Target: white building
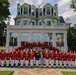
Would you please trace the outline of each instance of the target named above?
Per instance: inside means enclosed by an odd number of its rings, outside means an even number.
[[[59,48],[58,38],[60,37],[62,38],[61,49],[62,50],[66,50],[68,49],[67,44],[67,32],[66,28],[67,29],[69,25],[66,23],[65,22],[62,16],[58,16],[58,5],[56,4],[53,6],[50,4],[49,3],[43,6],[39,6],[37,9],[34,5],[30,5],[26,3],[25,3],[22,5],[18,4],[17,7],[17,15],[14,19],[15,23],[15,25],[10,25],[8,22],[8,25],[6,29],[7,29],[6,47],[7,50],[11,50],[12,48],[12,50],[18,47],[20,47],[20,46],[29,42],[40,42],[49,44],[55,47],[58,47]]]

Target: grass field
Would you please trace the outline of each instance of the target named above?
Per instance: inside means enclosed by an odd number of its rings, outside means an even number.
[[[60,72],[64,75],[76,75],[76,72],[73,72],[65,71]]]
[[[0,71],[0,75],[11,75],[13,72],[14,71]]]

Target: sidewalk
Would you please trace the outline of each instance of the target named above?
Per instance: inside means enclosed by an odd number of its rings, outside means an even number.
[[[75,71],[76,73],[76,69],[66,69],[52,68],[0,68],[0,71],[14,71],[13,75],[62,75],[61,72],[62,71]]]

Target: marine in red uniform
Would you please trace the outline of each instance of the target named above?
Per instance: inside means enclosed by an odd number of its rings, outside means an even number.
[[[7,68],[9,65],[10,59],[9,52],[5,52],[6,56],[5,55],[6,63]]]
[[[62,60],[63,56],[63,52],[60,52],[59,55],[59,61],[60,67],[62,67],[62,63],[63,59]]]
[[[74,51],[74,55],[75,63],[75,68],[76,66],[76,51]]]
[[[49,53],[49,55],[51,67],[54,67],[54,51],[51,50]]]
[[[34,53],[31,48],[29,54],[30,58],[29,56],[30,60],[30,66],[33,67],[33,63],[34,57]]]
[[[15,52],[14,52],[15,64],[16,68],[17,67],[19,62],[18,51],[17,51]]]
[[[49,51],[47,49],[44,53],[44,55],[46,67],[48,67],[49,55]]]
[[[63,52],[63,63],[65,68],[66,68],[67,62],[67,52]]]
[[[28,65],[29,59],[29,53],[27,49],[24,53],[25,64],[27,68]]]
[[[2,50],[1,61],[1,65],[3,68],[5,61],[5,55],[3,54],[5,54]]]
[[[1,62],[2,53],[1,49],[0,52],[0,60]]]
[[[40,64],[43,65],[44,63],[44,54],[42,48],[39,53],[40,55]]]
[[[10,61],[12,68],[14,66],[15,60],[14,52],[12,50],[10,57],[11,58]]]
[[[57,51],[56,50],[55,54],[56,66],[57,67],[58,67],[59,55]]]
[[[24,54],[21,50],[20,55],[20,65],[22,68],[24,61],[24,59],[23,54]]]
[[[71,67],[71,58],[72,52],[70,50],[68,57],[68,67]]]
[[[75,66],[75,62],[74,53],[72,53],[72,58],[71,56],[72,62],[73,69]]]
[[[35,56],[36,50],[37,49],[33,49],[34,55],[34,64],[36,64]]]

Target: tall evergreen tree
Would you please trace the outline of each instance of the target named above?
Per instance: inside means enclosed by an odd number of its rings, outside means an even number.
[[[0,0],[0,46],[4,46],[6,41],[5,29],[7,25],[6,25],[5,21],[9,16],[10,15],[9,8],[10,4],[8,0]]]

